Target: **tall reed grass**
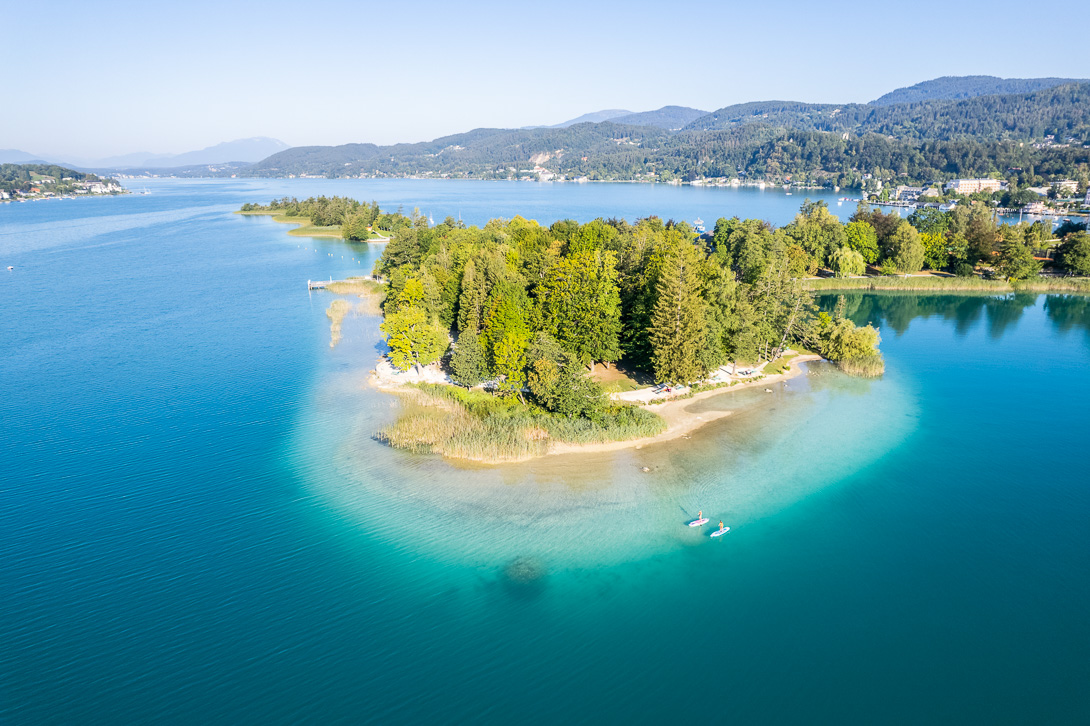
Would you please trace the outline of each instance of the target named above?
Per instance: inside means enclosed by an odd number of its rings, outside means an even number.
[[[880,354],[849,360],[836,361],[836,364],[842,371],[850,375],[862,377],[880,377],[884,372],[884,360]]]
[[[351,309],[351,303],[340,298],[333,300],[326,312],[327,316],[331,321],[330,329],[331,333],[331,337],[330,348],[334,347],[342,339],[341,328],[344,318]]]
[[[635,406],[618,404],[610,405],[590,418],[569,418],[553,414],[515,399],[498,397],[484,392],[434,384],[418,384],[405,393],[406,410],[398,420],[378,433],[375,437],[393,447],[418,452],[429,452],[484,462],[499,462],[520,460],[547,453],[550,442],[581,444],[619,441],[656,435],[666,429],[666,423],[661,417]]]
[[[1038,277],[1012,283],[1000,280],[987,280],[977,277],[937,277],[929,276],[902,278],[904,277],[890,277],[846,278],[831,278],[804,281],[806,288],[815,291],[860,290],[889,291],[981,292],[997,294],[1016,291],[1027,292],[1069,292],[1090,294],[1090,278],[1068,277]]]
[[[383,285],[368,278],[364,277],[350,277],[344,280],[337,280],[327,284],[325,289],[337,294],[351,294],[383,296],[385,293]]]

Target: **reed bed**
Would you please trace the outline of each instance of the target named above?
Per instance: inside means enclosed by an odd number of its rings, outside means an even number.
[[[343,280],[338,280],[331,283],[327,284],[325,289],[337,294],[352,294],[363,295],[384,296],[385,292],[383,285],[368,278],[364,277],[350,277]]]
[[[342,299],[335,299],[326,311],[327,316],[331,321],[330,329],[331,333],[331,337],[330,348],[334,347],[342,339],[341,329],[342,323],[344,318],[351,309],[351,303]]]
[[[816,280],[808,280],[804,283],[808,289],[816,291],[856,290],[929,290],[952,291],[964,290],[1001,292],[1008,292],[1014,289],[1008,282],[996,280],[987,280],[977,277],[937,277],[933,276],[904,278],[891,276],[885,277],[851,278],[828,278]]]
[[[1014,289],[1019,291],[1036,292],[1068,292],[1086,294],[1090,294],[1090,278],[1067,277],[1065,278],[1037,278],[1024,282],[1016,283]]]
[[[930,276],[905,278],[890,277],[850,278],[829,278],[817,280],[808,280],[804,283],[808,289],[818,292],[849,290],[894,291],[975,292],[999,294],[1011,292],[1066,292],[1090,294],[1090,278],[1070,277],[1036,277],[1024,281],[1010,282],[999,280],[988,280],[977,277],[940,277]]]
[[[884,374],[884,360],[880,354],[849,360],[837,361],[836,364],[842,371],[852,376],[865,377],[878,377]]]
[[[553,414],[515,399],[497,397],[485,392],[434,384],[419,384],[406,390],[406,411],[396,422],[380,431],[376,437],[391,446],[421,453],[432,453],[484,462],[516,461],[547,453],[550,442],[580,444],[619,441],[656,435],[666,429],[665,421],[653,413],[631,405],[609,405],[591,418],[569,418]]]

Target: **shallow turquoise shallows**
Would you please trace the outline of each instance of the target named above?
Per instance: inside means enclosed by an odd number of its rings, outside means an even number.
[[[397,401],[364,384],[382,346],[375,317],[350,314],[340,346],[329,348],[328,293],[307,293],[306,281],[369,271],[381,248],[289,236],[285,224],[230,214],[242,204],[286,195],[341,194],[473,222],[519,214],[538,219],[659,216],[689,220],[739,214],[786,224],[802,199],[779,192],[630,185],[555,185],[410,181],[220,181],[150,182],[149,196],[0,204],[0,724],[576,723],[1090,723],[1090,489],[1086,416],[1090,410],[1090,298],[1050,296],[849,295],[848,313],[881,328],[888,372],[879,381],[852,379],[821,363],[773,391],[738,391],[693,404],[698,411],[731,411],[689,438],[618,453],[560,456],[504,467],[472,466],[387,449],[372,436],[397,415]],[[716,541],[684,524],[700,510],[732,531]]]

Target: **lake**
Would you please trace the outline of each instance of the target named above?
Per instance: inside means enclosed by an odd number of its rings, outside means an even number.
[[[0,205],[0,267],[0,350],[2,476],[0,518],[0,721],[7,723],[590,722],[695,720],[767,723],[1085,723],[1090,717],[1090,478],[1085,467],[1090,298],[1070,296],[845,295],[849,315],[880,327],[887,367],[881,380],[852,379],[821,363],[772,392],[738,391],[693,404],[734,413],[686,439],[619,453],[555,457],[501,467],[465,465],[388,449],[372,436],[398,413],[396,400],[363,385],[382,347],[376,317],[350,315],[341,345],[329,348],[328,293],[307,293],[305,281],[369,271],[381,247],[288,236],[285,224],[230,214],[243,203],[338,193],[474,223],[517,214],[537,219],[658,216],[690,221],[738,214],[787,223],[804,197],[771,191],[618,184],[577,185],[403,180],[154,180],[147,195]],[[683,525],[699,509],[733,528],[718,541]]]

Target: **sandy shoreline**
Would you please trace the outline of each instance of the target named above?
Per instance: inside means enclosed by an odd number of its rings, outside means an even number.
[[[791,360],[791,369],[783,373],[765,376],[759,379],[737,383],[731,386],[699,392],[688,398],[669,400],[665,403],[646,406],[647,409],[660,415],[667,422],[667,429],[658,435],[620,441],[600,443],[574,444],[551,441],[546,455],[556,455],[574,453],[600,453],[635,448],[679,438],[695,431],[709,423],[730,416],[730,411],[708,411],[697,413],[688,411],[689,406],[698,401],[748,388],[763,387],[793,378],[801,374],[803,369],[795,364],[821,360],[821,355],[799,355]]]
[[[804,369],[797,364],[821,360],[821,356],[810,354],[797,356],[790,361],[790,370],[779,374],[767,375],[758,379],[739,382],[730,386],[699,392],[688,397],[668,400],[664,403],[644,406],[648,410],[660,415],[667,424],[666,430],[654,436],[610,442],[579,444],[555,441],[550,441],[544,454],[500,461],[482,461],[467,458],[477,463],[492,464],[518,463],[545,456],[586,453],[601,453],[641,447],[687,436],[706,425],[729,416],[730,411],[708,411],[697,413],[688,410],[693,403],[720,395],[748,388],[769,386],[801,375]],[[368,383],[377,390],[397,394],[408,393],[403,383],[389,381],[372,371],[368,378]]]

